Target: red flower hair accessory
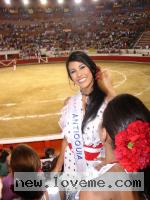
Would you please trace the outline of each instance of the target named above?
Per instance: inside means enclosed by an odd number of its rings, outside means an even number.
[[[97,65],[96,68],[96,75],[95,80],[98,80],[100,77],[100,71],[101,71],[99,67]]]
[[[150,123],[137,120],[137,121],[130,123],[126,129],[122,131],[119,132],[115,137],[115,154],[116,158],[123,167],[129,172],[136,172],[147,167],[148,166],[150,166]]]

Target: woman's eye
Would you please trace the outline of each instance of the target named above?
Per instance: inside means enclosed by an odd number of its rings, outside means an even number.
[[[85,68],[85,65],[80,66],[80,70],[81,69]]]
[[[70,70],[70,74],[73,74],[75,71],[76,70]]]

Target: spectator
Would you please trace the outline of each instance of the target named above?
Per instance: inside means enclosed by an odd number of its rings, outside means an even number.
[[[110,192],[106,191],[92,192],[80,192],[80,200],[84,200],[88,199],[97,200],[102,199],[109,200],[127,200],[125,199],[134,200],[146,200],[150,199],[150,187],[149,183],[150,177],[150,112],[141,101],[137,98],[131,95],[127,94],[123,94],[116,97],[108,103],[103,115],[102,130],[100,133],[101,140],[105,146],[106,152],[106,162],[104,166],[102,166],[99,172],[101,175],[107,172],[144,172],[144,192],[120,191],[114,191]]]
[[[8,151],[4,149],[5,150],[1,149],[3,150],[0,150],[0,176],[7,176],[7,175],[9,171],[9,160],[8,162],[9,158],[8,160],[10,154],[9,153]]]

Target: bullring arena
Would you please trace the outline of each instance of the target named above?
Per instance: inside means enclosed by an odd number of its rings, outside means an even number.
[[[58,124],[60,113],[64,101],[67,97],[72,95],[78,90],[68,79],[65,67],[65,63],[52,63],[54,64],[49,64],[17,66],[17,68],[14,72],[12,68],[1,68],[0,71],[0,110],[0,138],[10,138],[34,136],[45,136],[53,134],[60,133],[60,130]],[[149,84],[150,80],[150,68],[149,64],[143,63],[111,62],[97,61],[97,65],[102,67],[102,69],[107,68],[110,72],[113,79],[114,86],[118,94],[121,93],[131,93],[140,98],[150,109],[150,88]]]
[[[12,67],[4,68],[0,69],[0,119],[0,132],[1,142],[6,143],[13,141],[15,143],[21,141],[32,141],[32,138],[40,139],[61,139],[59,124],[58,124],[60,113],[64,100],[78,91],[78,88],[71,83],[68,79],[64,62],[55,62],[55,63],[27,65],[17,65],[16,70]],[[150,109],[150,88],[149,84],[150,78],[150,67],[149,63],[114,61],[96,61],[97,65],[104,69],[108,69],[112,77],[113,83],[117,93],[130,93],[139,97]]]
[[[94,4],[89,1],[84,2],[81,7],[85,9],[75,8],[74,4],[72,10],[68,8],[70,7],[58,9],[59,5],[54,5],[50,8],[51,4],[49,4],[42,10],[34,5],[31,12],[31,8],[23,13],[18,4],[11,8],[0,4],[0,37],[1,41],[0,46],[0,146],[7,147],[21,143],[27,143],[35,148],[41,156],[44,148],[50,146],[59,150],[61,143],[61,131],[58,124],[61,110],[65,99],[78,91],[78,88],[71,83],[68,78],[65,67],[65,62],[67,57],[71,51],[76,50],[86,51],[98,65],[103,69],[108,69],[112,77],[114,87],[115,87],[117,94],[124,93],[129,93],[139,97],[150,109],[150,27],[149,20],[150,6],[148,1],[140,1],[145,3],[144,6],[135,1],[132,9],[126,9],[126,1],[120,1],[121,5],[111,3],[111,8],[105,10],[108,2],[104,3],[98,2]],[[91,12],[85,12],[88,8]],[[85,32],[87,27],[89,29]]]

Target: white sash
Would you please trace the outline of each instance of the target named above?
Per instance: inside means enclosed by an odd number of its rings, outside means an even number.
[[[74,154],[77,170],[79,172],[85,172],[86,170],[86,162],[83,147],[83,139],[82,135],[81,126],[82,121],[81,116],[82,103],[78,101],[80,98],[80,94],[77,95],[72,97],[69,103],[69,110],[70,116],[69,114],[70,120],[71,138],[71,142]]]

